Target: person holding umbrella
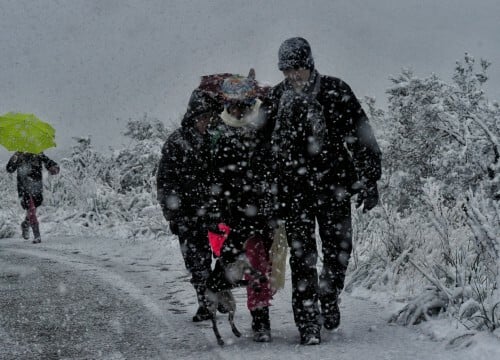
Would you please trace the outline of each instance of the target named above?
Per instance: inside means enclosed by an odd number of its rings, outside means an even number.
[[[21,225],[22,235],[24,239],[29,239],[29,228],[32,228],[34,238],[32,243],[40,243],[41,239],[38,222],[36,214],[36,208],[42,204],[43,200],[42,165],[44,165],[51,175],[55,175],[59,173],[60,169],[57,163],[49,158],[44,153],[36,154],[16,152],[10,159],[5,170],[10,173],[17,171],[17,188],[22,208],[26,210],[26,216]]]
[[[23,239],[29,239],[29,228],[32,227],[34,238],[33,243],[40,243],[41,239],[38,222],[36,215],[36,208],[42,204],[43,198],[42,168],[44,165],[51,175],[59,174],[60,169],[57,163],[43,154],[43,150],[55,146],[55,130],[48,124],[40,120],[32,114],[8,113],[0,117],[0,144],[9,150],[15,152],[7,164],[6,169],[9,173],[17,172],[17,188],[22,207],[26,210],[26,216],[21,225]]]

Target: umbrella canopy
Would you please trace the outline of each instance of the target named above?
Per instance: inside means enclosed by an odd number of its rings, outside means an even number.
[[[0,117],[0,144],[10,151],[17,151],[38,154],[49,148],[56,146],[55,139],[55,129],[49,124],[42,121],[32,114],[14,113],[10,112]]]

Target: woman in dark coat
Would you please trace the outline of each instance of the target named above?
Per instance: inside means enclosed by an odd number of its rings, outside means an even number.
[[[182,253],[186,268],[191,274],[191,282],[196,292],[199,307],[193,318],[194,323],[210,319],[205,296],[206,281],[211,272],[212,252],[209,245],[207,235],[207,226],[204,221],[211,183],[210,176],[210,139],[206,128],[212,119],[217,118],[222,106],[207,94],[197,88],[192,94],[180,128],[174,131],[169,137],[163,147],[157,174],[157,197],[172,233],[178,236]]]
[[[59,165],[42,153],[36,154],[16,152],[10,159],[6,167],[7,172],[12,173],[17,171],[17,185],[18,195],[20,199],[22,208],[26,210],[26,217],[21,226],[23,238],[29,239],[29,228],[32,227],[34,238],[33,243],[41,243],[38,221],[36,215],[36,208],[42,204],[43,200],[43,183],[42,168],[44,165],[51,175],[55,175],[59,173]]]
[[[260,110],[261,101],[258,97],[260,92],[265,92],[254,79],[254,73],[252,69],[248,77],[236,75],[226,78],[221,88],[224,110],[220,115],[220,124],[210,131],[212,135],[212,160],[215,200],[217,207],[217,222],[221,221],[229,226],[231,231],[222,248],[221,261],[225,266],[244,253],[254,269],[269,277],[271,270],[271,262],[269,254],[272,243],[272,230],[265,215],[266,201],[266,168],[263,164],[268,161],[266,147],[269,143],[263,130],[265,117]],[[247,286],[247,304],[252,316],[252,328],[255,342],[267,342],[271,341],[269,308],[273,293],[269,281],[262,281],[256,289],[252,284],[256,279],[249,278],[251,285]]]

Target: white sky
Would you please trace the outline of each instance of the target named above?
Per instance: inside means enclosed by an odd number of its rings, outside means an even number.
[[[281,42],[291,36],[304,36],[311,43],[317,68],[320,72],[341,77],[350,84],[358,96],[375,96],[381,105],[385,104],[384,92],[390,85],[389,76],[397,74],[402,67],[412,67],[418,76],[426,76],[433,72],[446,79],[450,77],[456,60],[462,59],[465,52],[491,60],[489,94],[492,99],[500,100],[500,48],[497,43],[500,26],[500,2],[496,0],[389,0],[366,1],[356,0],[279,1],[263,0],[242,1],[228,0],[203,1],[133,0],[0,0],[0,114],[10,111],[32,112],[57,127],[58,154],[72,144],[71,136],[91,135],[97,148],[106,149],[108,145],[118,146],[126,120],[141,118],[145,112],[165,122],[178,122],[185,109],[191,90],[196,87],[200,75],[218,72],[246,73],[253,66],[260,81],[274,84],[282,78],[277,66],[277,51]],[[9,155],[5,150],[0,150],[0,159]]]

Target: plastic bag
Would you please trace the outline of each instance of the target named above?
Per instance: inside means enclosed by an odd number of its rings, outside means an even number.
[[[272,269],[270,279],[271,288],[276,291],[284,288],[285,281],[286,263],[288,251],[288,247],[285,228],[284,224],[280,224],[274,233],[273,243],[270,251],[271,255]]]

